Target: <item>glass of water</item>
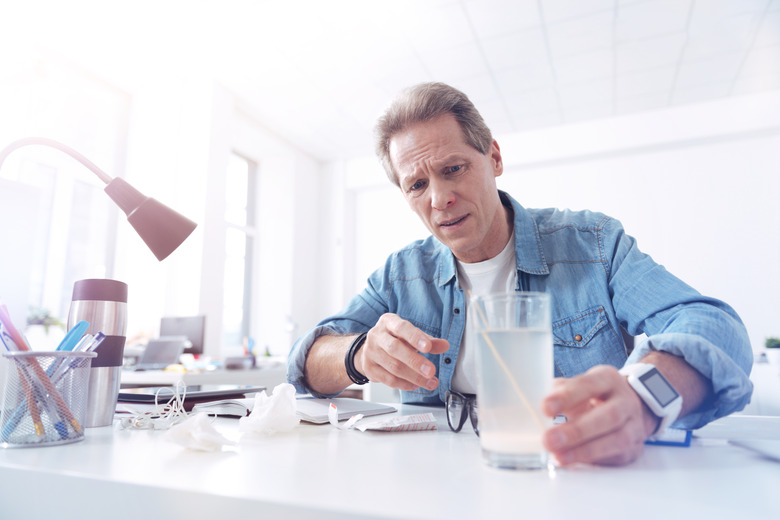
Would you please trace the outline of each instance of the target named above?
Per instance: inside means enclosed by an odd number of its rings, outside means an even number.
[[[514,292],[471,297],[469,313],[469,327],[472,345],[476,345],[478,373],[477,403],[479,410],[480,441],[485,462],[491,466],[515,469],[540,469],[548,467],[548,456],[542,444],[542,434],[553,422],[541,413],[541,402],[551,389],[554,372],[551,321],[551,304],[549,295],[537,292]]]

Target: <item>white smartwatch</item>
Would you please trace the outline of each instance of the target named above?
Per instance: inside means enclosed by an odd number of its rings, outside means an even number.
[[[619,372],[627,378],[628,383],[655,415],[661,419],[660,424],[654,434],[661,433],[672,423],[676,420],[680,413],[682,406],[682,397],[654,365],[645,363],[638,363],[623,367]]]

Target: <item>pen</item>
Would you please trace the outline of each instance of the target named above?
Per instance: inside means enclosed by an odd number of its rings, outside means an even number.
[[[34,379],[27,370],[28,367],[25,367],[25,373],[32,383],[32,388],[33,394],[37,399],[41,406],[40,408],[47,414],[51,423],[53,424],[55,429],[62,439],[66,439],[68,436],[68,431],[67,424],[63,421],[61,416],[53,405],[51,401],[48,397],[44,389],[40,385],[36,384]]]
[[[23,337],[13,325],[9,312],[5,304],[0,304],[0,320],[6,331],[11,342],[15,344],[17,350],[29,350],[29,347]],[[10,344],[5,346],[10,347]]]
[[[61,351],[72,351],[77,345],[88,328],[90,323],[82,320],[75,324],[67,333],[58,346],[56,350]]]
[[[97,348],[102,343],[106,336],[100,331],[93,339],[91,335],[84,336],[87,341],[81,341],[74,350],[74,352],[90,352]],[[75,359],[68,364],[61,364],[51,377],[52,382],[56,384],[61,380],[68,368],[74,368],[79,364],[79,359]]]

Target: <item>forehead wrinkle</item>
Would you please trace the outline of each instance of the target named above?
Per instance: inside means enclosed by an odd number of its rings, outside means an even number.
[[[426,173],[437,172],[448,166],[465,162],[467,161],[465,154],[455,151],[447,153],[442,157],[436,157],[435,154],[430,154],[425,150],[416,150],[412,158],[399,157],[398,169],[402,179],[404,179]]]

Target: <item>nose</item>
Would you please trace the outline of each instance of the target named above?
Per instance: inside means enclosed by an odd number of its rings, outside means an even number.
[[[445,182],[437,181],[432,181],[429,186],[429,188],[431,195],[431,205],[433,209],[441,211],[446,209],[455,203],[455,194]]]

